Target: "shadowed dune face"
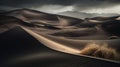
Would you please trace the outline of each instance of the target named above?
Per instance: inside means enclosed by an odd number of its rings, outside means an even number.
[[[94,28],[80,28],[82,29],[74,30],[67,30],[54,33],[51,35],[58,36],[71,37],[79,37],[82,36],[80,37],[84,36],[91,35],[95,33],[96,31],[96,29]]]
[[[114,60],[120,60],[120,55],[114,48],[108,47],[109,46],[105,44],[105,45],[92,44],[88,44],[83,50],[82,49],[80,54],[91,56],[103,58]]]
[[[102,28],[109,33],[109,34],[114,35],[120,36],[120,30],[119,32],[120,26],[120,20],[112,20],[114,21],[109,21],[103,24],[102,23]]]

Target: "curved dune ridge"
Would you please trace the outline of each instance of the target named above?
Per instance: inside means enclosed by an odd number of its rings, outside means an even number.
[[[56,42],[52,40],[50,39],[52,38],[46,37],[43,35],[37,34],[30,30],[23,27],[22,28],[28,32],[30,34],[36,38],[41,42],[48,47],[49,47],[56,50],[72,54],[79,55],[79,54],[82,55],[86,55],[96,57],[103,58],[107,59],[120,61],[120,53],[116,51],[116,49],[111,47],[110,45],[101,43],[101,45],[99,42],[99,44],[87,42],[90,44],[87,44],[87,43],[80,47],[83,47],[81,49],[77,49],[72,47],[69,46],[71,45],[67,46],[68,45],[64,44],[65,42],[65,40],[63,40],[64,42],[62,45],[60,42]],[[81,40],[81,43],[79,42],[79,46],[83,44],[80,44],[83,42]],[[75,46],[73,43],[74,47],[76,47],[78,46]],[[53,38],[54,40],[54,37]]]
[[[37,34],[30,30],[26,28],[22,27],[23,29],[33,36],[41,42],[48,47],[49,47],[56,50],[68,53],[75,54],[79,53],[79,50],[71,48],[59,43],[46,38],[44,36],[40,35]]]

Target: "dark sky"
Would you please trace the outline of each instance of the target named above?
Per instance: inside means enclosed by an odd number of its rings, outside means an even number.
[[[75,11],[81,11],[85,12],[85,10],[89,10],[90,12],[90,8],[94,13],[95,10],[93,9],[97,9],[98,11],[100,10],[109,8],[110,9],[114,8],[115,9],[119,8],[120,0],[0,0],[0,8],[6,10],[6,9],[10,10],[8,9],[21,8],[31,8],[38,9],[44,11],[50,11],[52,12],[52,10],[56,10],[59,9],[59,12],[63,10],[64,11],[68,11],[66,10],[70,11],[72,10]],[[53,11],[53,12],[57,12],[58,11]],[[117,13],[119,11],[118,9]],[[115,6],[117,7],[112,7]],[[106,9],[105,11],[107,11]],[[51,7],[51,10],[50,9]]]
[[[75,4],[82,5],[87,5],[85,6],[89,5],[88,6],[92,5],[90,6],[94,5],[98,5],[105,2],[109,4],[107,5],[112,4],[113,4],[117,3],[115,4],[120,3],[120,0],[0,0],[0,5],[5,6],[19,7],[25,7],[23,6],[27,7],[32,6],[37,6],[49,4],[53,4],[64,5],[71,5]]]

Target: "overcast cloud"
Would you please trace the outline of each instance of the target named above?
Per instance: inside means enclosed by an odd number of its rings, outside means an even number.
[[[120,5],[120,0],[0,0],[0,6],[1,10],[4,9],[2,10],[7,10],[21,8],[30,8],[46,12],[51,13],[57,13],[67,11],[76,11],[80,12],[93,13],[108,13],[106,12],[111,13],[119,13],[120,15],[119,11],[120,13],[120,7],[119,3]]]

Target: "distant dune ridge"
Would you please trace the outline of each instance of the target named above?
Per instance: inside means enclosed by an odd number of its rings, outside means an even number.
[[[82,48],[84,49],[80,49],[80,54],[92,56],[98,57],[115,60],[120,60],[120,40],[120,30],[119,32],[120,26],[120,16],[106,17],[99,17],[87,18],[83,19],[71,17],[59,15],[46,13],[30,9],[20,9],[11,11],[8,12],[0,13],[0,33],[2,33],[13,28],[17,26],[26,28],[39,35],[44,34],[42,35],[51,36],[50,39],[48,36],[48,39],[52,40],[56,42],[61,43],[64,45],[67,45],[67,47],[75,47],[74,49]],[[92,44],[91,45],[91,41],[96,43],[100,43],[99,44]],[[105,43],[109,46],[103,45]],[[100,44],[102,42],[102,45]],[[90,44],[88,44],[89,42]],[[75,45],[76,44],[78,45]],[[56,46],[57,48],[57,45]]]

